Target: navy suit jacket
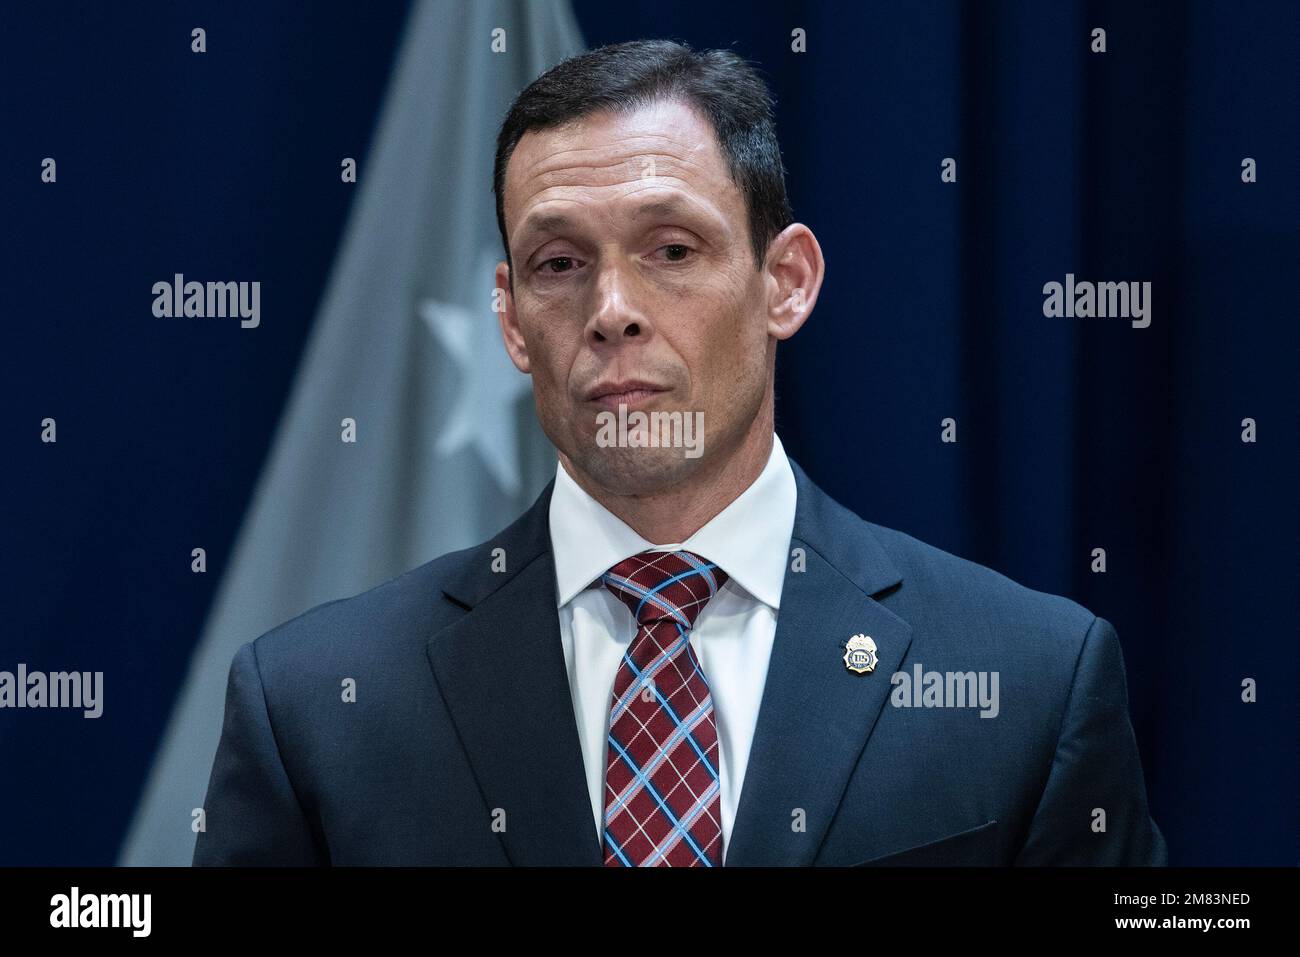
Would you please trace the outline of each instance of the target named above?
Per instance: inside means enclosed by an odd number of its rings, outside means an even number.
[[[1112,625],[1068,599],[1026,589],[997,573],[860,518],[833,501],[792,461],[798,496],[789,563],[761,705],[725,865],[1153,865],[1167,863],[1166,843],[1148,811],[1144,780],[1129,715],[1122,652]],[[438,558],[359,595],[319,605],[238,649],[230,669],[223,726],[193,860],[195,865],[602,865],[559,632],[548,518],[552,482],[524,515],[488,542]],[[900,707],[891,702],[891,676],[920,664],[926,672],[998,672],[1000,701],[997,717],[982,718],[977,707]],[[843,663],[845,642],[855,634],[872,637],[880,659],[873,672],[854,675]],[[492,571],[495,548],[504,548],[506,571]],[[348,678],[355,680],[355,702],[342,700]]]

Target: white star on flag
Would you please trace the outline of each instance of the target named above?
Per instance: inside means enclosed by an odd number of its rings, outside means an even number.
[[[429,299],[419,302],[418,313],[460,373],[460,388],[448,421],[441,429],[435,448],[440,454],[450,455],[467,446],[475,449],[502,489],[513,495],[521,485],[516,405],[520,396],[530,391],[530,378],[516,369],[506,352],[496,313],[491,310],[491,280],[498,258],[487,249],[479,257],[474,282],[483,284],[482,308],[468,309],[455,303]]]

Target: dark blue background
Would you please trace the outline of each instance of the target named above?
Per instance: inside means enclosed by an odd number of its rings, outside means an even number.
[[[778,428],[789,451],[827,491],[870,520],[898,528],[1040,589],[1070,596],[1116,624],[1125,649],[1133,715],[1154,811],[1176,864],[1295,864],[1300,857],[1297,538],[1296,272],[1300,262],[1299,4],[1279,3],[748,4],[579,0],[574,6],[589,45],[652,35],[733,48],[759,63],[773,86],[795,215],[816,230],[828,263],[816,313],[778,358]],[[182,13],[163,3],[126,6],[52,4],[0,11],[5,238],[3,668],[44,662],[112,673],[114,708],[95,722],[56,712],[0,713],[0,864],[105,864],[113,862],[272,434],[336,248],[352,191],[338,181],[338,156],[364,158],[405,15],[403,4],[194,4]],[[141,321],[143,290],[171,272],[261,278],[266,322],[254,335]],[[1084,280],[1151,280],[1153,323],[1043,318],[1042,285],[1071,273]],[[209,575],[190,575],[187,542],[209,542]],[[59,159],[59,187],[39,184],[42,157]],[[189,29],[207,27],[209,53],[189,54]],[[58,418],[60,443],[39,444],[38,422]],[[1087,51],[1092,27],[1108,29],[1108,53]],[[1108,573],[1089,572],[1091,548],[1107,548]],[[1259,183],[1240,182],[1242,157],[1259,161]],[[940,183],[939,162],[957,158],[958,183]],[[1242,678],[1258,680],[1259,703],[1240,702]],[[1259,443],[1242,444],[1240,421],[1258,420]],[[938,441],[943,418],[957,419],[958,443]],[[790,52],[792,28],[808,30],[808,53]]]

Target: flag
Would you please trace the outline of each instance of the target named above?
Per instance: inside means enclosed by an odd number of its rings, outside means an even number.
[[[518,516],[554,474],[556,457],[533,414],[530,380],[509,363],[492,306],[493,270],[502,255],[490,187],[497,129],[515,95],[545,69],[583,47],[569,2],[420,0],[413,6],[385,99],[371,155],[357,169],[357,197],[288,402],[118,859],[121,865],[188,866],[194,853],[193,811],[202,807],[221,728],[227,674],[237,647],[317,604],[360,592],[446,552],[480,542]],[[343,441],[350,419],[354,441]]]

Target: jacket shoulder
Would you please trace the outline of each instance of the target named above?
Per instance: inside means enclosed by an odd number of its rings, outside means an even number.
[[[408,661],[411,653],[423,653],[423,644],[436,630],[454,622],[465,610],[445,596],[444,590],[457,580],[482,549],[481,545],[444,554],[356,594],[317,604],[249,642],[265,683],[270,687],[285,679],[326,668],[335,674],[340,666],[367,664],[367,672],[390,662]]]
[[[426,642],[437,632],[459,619],[466,611],[509,580],[509,574],[487,574],[498,548],[504,549],[514,570],[525,566],[550,544],[547,517],[552,480],[527,510],[489,538],[477,544],[442,555],[354,595],[318,604],[253,640],[253,650],[268,685],[276,676],[292,677],[296,669],[329,669],[332,674],[344,665],[373,674],[409,670],[412,653],[423,657]]]
[[[895,564],[903,580],[898,595],[901,604],[914,614],[924,614],[925,608],[975,624],[1002,628],[1004,633],[1031,632],[1037,635],[1069,637],[1080,643],[1097,617],[1092,611],[1068,597],[1031,588],[991,568],[953,554],[898,530],[867,522],[870,531]]]

